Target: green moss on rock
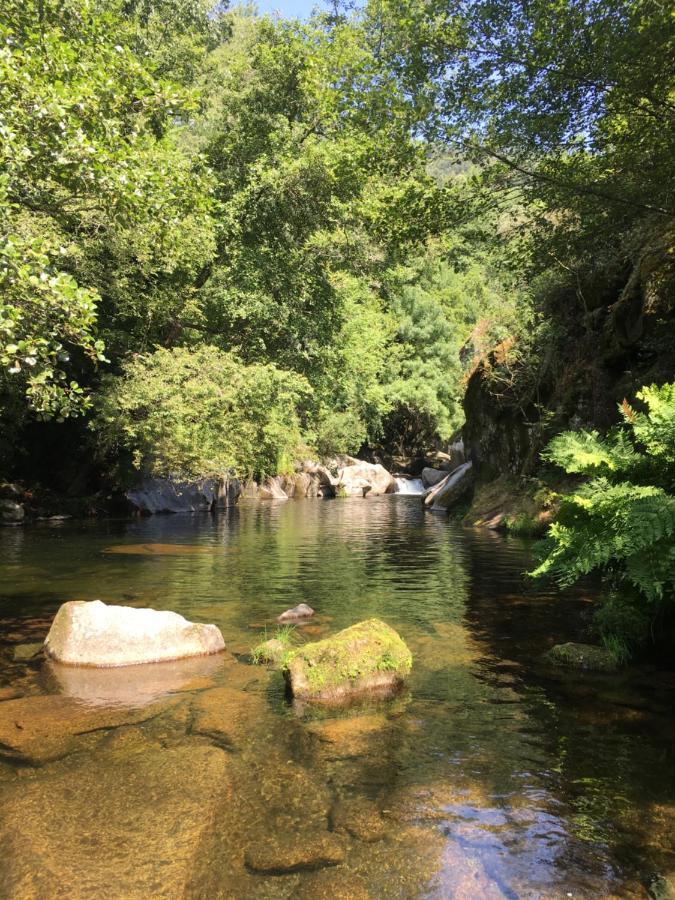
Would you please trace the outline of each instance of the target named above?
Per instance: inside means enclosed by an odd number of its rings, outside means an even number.
[[[614,672],[618,668],[616,656],[609,650],[601,646],[570,642],[552,647],[543,657],[549,662],[574,669],[604,672]]]
[[[371,619],[345,629],[333,636],[317,642],[308,644],[290,654],[286,664],[285,673],[295,698],[323,701],[339,701],[356,694],[369,693],[391,693],[400,687],[411,670],[412,658],[410,651],[396,631],[379,619]]]

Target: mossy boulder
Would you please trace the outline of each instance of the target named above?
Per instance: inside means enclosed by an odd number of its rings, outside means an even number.
[[[305,645],[292,653],[286,663],[285,673],[294,697],[298,699],[326,702],[340,702],[361,694],[390,695],[402,686],[411,669],[412,657],[408,648],[396,631],[379,619],[371,619],[350,627],[329,638]]]
[[[613,653],[605,648],[600,646],[580,643],[569,642],[564,644],[555,645],[543,656],[548,662],[569,668],[581,670],[604,672],[614,672],[618,667],[617,659]]]

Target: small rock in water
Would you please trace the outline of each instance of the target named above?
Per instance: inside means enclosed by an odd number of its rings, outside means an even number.
[[[306,644],[292,654],[285,673],[295,699],[334,703],[340,703],[356,695],[367,694],[390,695],[402,686],[411,669],[413,657],[404,642],[394,629],[378,619],[371,619],[357,624],[321,641]]]
[[[256,663],[268,663],[276,665],[281,663],[288,650],[288,645],[278,639],[270,639],[256,646],[252,652],[253,661]]]
[[[225,650],[225,645],[221,632],[215,625],[191,623],[175,612],[108,605],[98,601],[69,601],[61,606],[52,624],[44,645],[46,653],[57,661],[73,665],[112,667],[124,666],[212,654]]]
[[[307,834],[298,833],[288,837],[272,838],[248,849],[245,856],[246,864],[251,871],[268,874],[283,874],[297,871],[317,869],[341,863],[345,857],[345,850],[342,841],[334,834],[329,832],[317,833],[312,832]]]
[[[314,611],[309,605],[302,603],[291,609],[287,610],[278,617],[277,621],[281,623],[286,622],[290,622],[302,619],[308,618],[314,615]]]
[[[618,667],[616,658],[610,651],[603,647],[580,643],[569,642],[564,644],[555,645],[543,656],[548,662],[574,669],[581,670],[604,672],[614,672]]]

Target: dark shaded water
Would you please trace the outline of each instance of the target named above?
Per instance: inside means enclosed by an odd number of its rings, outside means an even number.
[[[521,574],[530,565],[526,544],[484,532],[469,532],[422,511],[418,499],[393,496],[366,500],[308,501],[243,506],[222,517],[161,517],[131,522],[49,524],[0,531],[0,693],[10,686],[23,695],[64,694],[87,706],[122,708],[171,699],[152,719],[77,733],[65,757],[35,768],[20,761],[0,761],[0,895],[21,897],[84,896],[104,896],[341,897],[647,897],[660,876],[675,872],[675,784],[672,674],[636,667],[618,676],[558,674],[537,660],[551,644],[574,638],[591,599],[581,591],[561,595],[525,584]],[[414,667],[408,693],[389,703],[330,714],[293,708],[287,701],[280,675],[249,664],[247,653],[285,608],[306,601],[318,611],[309,625],[298,629],[299,639],[314,639],[375,614],[397,628],[413,651]],[[52,615],[65,599],[92,599],[175,610],[193,620],[217,623],[226,639],[227,656],[140,673],[82,674],[21,657],[23,645],[44,639]],[[305,847],[328,831],[338,835],[345,861],[323,873],[254,873],[250,851],[295,840]],[[192,828],[200,851],[192,858]]]

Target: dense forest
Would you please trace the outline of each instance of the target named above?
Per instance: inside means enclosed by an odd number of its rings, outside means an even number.
[[[566,581],[599,566],[642,599],[635,633],[645,634],[675,584],[675,428],[673,272],[674,48],[670,6],[658,0],[457,0],[373,0],[357,10],[335,4],[304,22],[258,15],[254,6],[227,7],[204,0],[2,0],[0,70],[0,476],[74,495],[123,487],[140,475],[260,477],[286,471],[297,458],[355,454],[405,464],[447,444],[461,427],[480,480],[542,478],[566,468],[575,490],[562,504],[542,569]]]

